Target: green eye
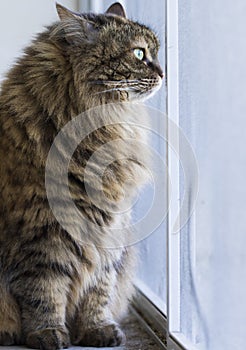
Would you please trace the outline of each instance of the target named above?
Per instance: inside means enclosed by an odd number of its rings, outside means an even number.
[[[135,50],[133,51],[135,56],[136,56],[137,59],[142,60],[143,60],[143,59],[145,55],[144,50],[139,48],[135,48],[137,49],[133,49]]]

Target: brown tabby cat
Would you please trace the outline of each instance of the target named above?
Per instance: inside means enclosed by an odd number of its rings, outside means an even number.
[[[1,195],[0,212],[0,345],[25,344],[30,347],[50,350],[67,347],[71,344],[90,346],[117,346],[124,342],[124,336],[117,323],[126,309],[132,294],[132,273],[134,269],[135,255],[134,248],[125,246],[130,233],[126,228],[125,237],[115,237],[118,249],[107,249],[110,244],[108,229],[118,222],[122,224],[130,222],[130,215],[122,213],[120,218],[113,213],[97,207],[86,193],[83,172],[87,161],[96,149],[105,143],[134,134],[141,139],[141,134],[119,124],[101,127],[83,140],[75,152],[69,171],[69,184],[72,197],[81,213],[88,218],[88,223],[81,226],[80,236],[72,230],[68,232],[57,222],[48,203],[45,186],[45,167],[48,153],[56,135],[72,118],[93,107],[107,104],[116,100],[122,102],[140,100],[149,96],[160,87],[163,75],[157,59],[159,43],[152,31],[145,26],[128,20],[120,3],[114,3],[104,15],[76,14],[57,4],[60,21],[47,28],[32,44],[9,72],[2,86],[0,97],[0,191]],[[122,190],[130,195],[135,187],[146,181],[146,172],[137,155],[141,154],[141,147],[134,149],[126,141],[124,149],[126,156],[124,160],[119,159],[109,166],[110,170],[103,178],[103,190],[117,205]],[[65,220],[75,225],[74,219],[66,207]],[[97,193],[92,170],[88,185]],[[112,152],[117,156],[121,151],[112,145]],[[89,222],[97,223],[99,230],[92,229]],[[83,237],[89,237],[91,244],[83,244]],[[124,107],[119,105],[118,114],[124,113]],[[100,168],[100,158],[94,165]]]

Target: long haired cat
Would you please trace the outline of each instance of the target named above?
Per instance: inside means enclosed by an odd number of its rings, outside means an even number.
[[[72,198],[78,209],[88,220],[80,229],[80,234],[72,231],[76,222],[65,202],[60,203],[57,191],[58,205],[65,207],[64,220],[70,223],[71,230],[65,230],[56,219],[49,205],[45,185],[45,172],[46,160],[51,146],[56,136],[67,123],[81,113],[94,107],[106,105],[118,101],[118,108],[112,108],[119,117],[123,117],[125,105],[148,97],[160,87],[164,75],[157,59],[159,43],[153,32],[147,27],[127,19],[123,7],[116,2],[103,14],[76,14],[57,4],[60,21],[50,26],[34,40],[8,74],[1,88],[0,101],[0,271],[0,345],[25,344],[30,347],[50,350],[67,347],[71,344],[90,346],[118,346],[124,342],[124,335],[118,324],[132,295],[132,277],[135,261],[134,248],[126,245],[131,234],[126,227],[125,235],[115,237],[118,247],[110,248],[109,228],[130,222],[130,215],[123,212],[120,216],[96,206],[86,192],[83,174],[87,161],[100,146],[113,140],[134,137],[141,139],[141,133],[119,123],[103,126],[82,140],[75,152],[68,171],[69,186]],[[140,147],[133,147],[126,141],[124,149],[125,157],[110,164],[103,177],[103,191],[117,208],[122,192],[131,198],[134,188],[146,181],[146,171],[137,156],[144,158]],[[97,159],[92,168],[87,185],[97,195],[95,176],[101,160]],[[117,157],[121,150],[112,143],[112,153]],[[105,118],[111,118],[107,111]],[[54,189],[57,183],[53,177]]]

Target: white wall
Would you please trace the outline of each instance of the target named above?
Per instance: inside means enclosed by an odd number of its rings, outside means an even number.
[[[11,66],[14,61],[21,53],[23,48],[30,43],[35,34],[43,30],[44,26],[49,24],[58,19],[55,7],[55,0],[44,0],[40,1],[28,0],[10,0],[6,1],[0,1],[0,80],[3,78],[4,74]],[[58,0],[58,2],[65,6],[75,10],[77,4],[77,0]]]

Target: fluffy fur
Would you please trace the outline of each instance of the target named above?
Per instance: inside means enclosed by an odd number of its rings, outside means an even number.
[[[25,344],[30,347],[51,350],[66,347],[70,344],[93,346],[118,346],[124,341],[124,336],[117,323],[126,309],[132,294],[132,278],[135,262],[134,248],[126,246],[131,233],[126,228],[124,237],[111,237],[107,229],[119,223],[122,228],[130,222],[130,215],[122,213],[120,217],[107,210],[102,210],[92,203],[85,190],[84,171],[86,163],[90,157],[100,146],[113,140],[134,137],[140,140],[143,135],[120,124],[102,127],[84,139],[75,152],[69,168],[69,184],[72,197],[78,208],[88,220],[80,229],[80,235],[71,229],[76,224],[67,207],[64,214],[67,222],[72,224],[69,232],[63,229],[52,213],[47,199],[45,185],[45,168],[47,156],[55,137],[64,126],[77,115],[93,107],[116,102],[131,102],[140,100],[149,96],[160,87],[163,74],[157,60],[158,40],[151,30],[145,26],[126,19],[123,8],[118,4],[113,4],[105,14],[75,14],[58,5],[57,9],[61,20],[51,26],[37,37],[10,71],[2,86],[0,97],[0,191],[1,195],[0,212],[0,345]],[[144,158],[140,147],[132,147],[126,140],[123,149],[112,147],[111,154],[117,159],[124,154],[124,159],[117,160],[109,166],[103,177],[103,192],[119,210],[123,192],[131,199],[135,187],[146,181],[146,172],[139,159]],[[100,165],[100,156],[90,171],[88,185],[100,200],[100,194],[96,185],[95,175]],[[122,104],[117,109],[111,108],[117,119],[107,113],[103,116],[106,121],[121,119],[128,111]],[[134,48],[144,49],[144,60],[139,60],[134,54]],[[113,243],[118,245],[118,249],[106,249]],[[98,225],[98,229],[90,226],[90,222]],[[53,183],[56,189],[56,178]]]

